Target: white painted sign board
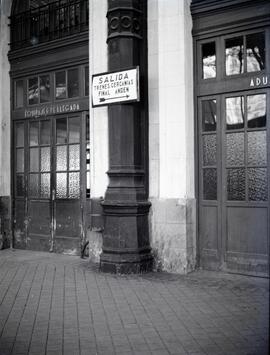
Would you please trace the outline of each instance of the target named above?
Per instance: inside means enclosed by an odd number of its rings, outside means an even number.
[[[117,103],[123,102],[131,102],[140,100],[139,95],[139,67],[131,69],[117,72],[112,72],[100,74],[92,75],[92,106],[94,107]]]

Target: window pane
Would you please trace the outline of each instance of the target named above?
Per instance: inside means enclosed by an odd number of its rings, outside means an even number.
[[[267,201],[267,169],[265,168],[249,168],[248,171],[248,188],[249,200],[256,201]]]
[[[76,143],[80,142],[80,120],[76,117],[69,119],[69,143]]]
[[[248,132],[248,164],[258,166],[267,165],[267,148],[266,135],[266,131],[257,131],[253,132]]]
[[[78,173],[70,173],[69,176],[69,197],[72,198],[79,198],[80,196],[80,174]]]
[[[63,143],[67,143],[67,120],[66,118],[56,119],[57,143],[59,144]]]
[[[216,139],[216,135],[210,134],[212,135],[204,135],[203,138],[203,162],[204,166],[212,166],[216,164],[216,156],[217,146]]]
[[[51,165],[50,158],[50,147],[42,147],[41,150],[41,171],[43,172],[50,171],[50,163]]]
[[[40,102],[42,103],[51,101],[50,100],[50,79],[49,75],[43,75],[45,76],[40,76]]]
[[[57,171],[60,171],[67,170],[67,146],[57,146],[57,152],[56,163],[56,167]]]
[[[50,127],[50,121],[41,121],[40,124],[40,144],[43,145],[49,145],[50,143],[51,134]]]
[[[24,194],[24,175],[22,174],[16,174],[16,195],[19,196],[23,196]]]
[[[30,125],[30,146],[34,146],[38,145],[39,141],[38,137],[39,123],[37,122],[31,122]]]
[[[231,75],[240,74],[244,72],[243,57],[243,37],[237,37],[235,38],[227,39],[226,42],[226,75]]]
[[[16,146],[19,147],[23,147],[24,145],[24,123],[19,123],[17,124],[16,125]]]
[[[79,170],[80,168],[80,145],[70,145],[69,148],[69,170]]]
[[[227,166],[235,166],[244,165],[244,133],[231,133],[226,135],[226,158]]]
[[[208,200],[216,200],[217,198],[217,170],[212,168],[206,168],[208,169],[203,169],[203,199]]]
[[[227,196],[228,200],[245,200],[245,169],[243,168],[237,168],[233,169],[228,169],[227,172]]]
[[[23,80],[18,80],[20,81],[16,81],[15,85],[16,89],[15,100],[15,106],[16,108],[23,107]]]
[[[226,101],[226,117],[227,129],[239,129],[244,127],[244,98],[242,95],[241,97],[237,97],[227,98]]]
[[[202,130],[205,131],[215,131],[216,129],[216,118],[217,120],[216,113],[216,100],[205,100],[207,101],[202,101]]]
[[[30,171],[33,172],[38,172],[39,170],[39,148],[31,148],[30,151]]]
[[[66,73],[67,72],[63,71],[55,74],[56,87],[55,90],[56,99],[63,99],[67,97],[66,77]]]
[[[266,97],[265,93],[260,95],[251,95],[247,97],[247,112],[248,128],[265,127],[266,125]]]
[[[30,174],[29,177],[29,195],[32,197],[38,197],[39,195],[39,174]]]
[[[56,176],[56,197],[59,198],[66,198],[67,196],[67,174],[65,173],[57,173]]]
[[[28,101],[29,105],[38,104],[39,93],[38,92],[38,77],[36,77],[28,80]]]
[[[70,98],[79,96],[79,80],[78,69],[71,69],[73,70],[68,70],[68,97]]]
[[[46,198],[50,198],[50,174],[41,174],[41,192],[40,190],[41,197]]]
[[[24,172],[24,150],[22,147],[21,149],[17,149],[16,152],[16,172]]]
[[[85,67],[85,96],[89,96],[89,67]]]
[[[247,66],[247,71],[250,72],[260,71],[264,69],[265,69],[265,38],[264,33],[257,33],[255,34],[248,35],[246,36]]]
[[[203,70],[203,78],[206,79],[211,78],[215,78],[216,76],[216,53],[215,42],[210,42],[212,43],[206,43],[202,45],[202,50]]]
[[[86,174],[86,198],[90,198],[90,171],[87,171]]]

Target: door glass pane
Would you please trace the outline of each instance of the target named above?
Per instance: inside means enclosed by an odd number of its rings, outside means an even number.
[[[226,98],[226,117],[227,129],[240,129],[244,127],[244,99],[243,95],[238,97]]]
[[[250,72],[260,71],[265,69],[265,38],[264,33],[257,33],[255,34],[251,34],[246,36],[246,44],[247,50],[246,48],[247,60],[247,71]]]
[[[207,131],[215,131],[216,129],[216,100],[205,100],[207,101],[202,101],[202,129],[204,132]]]
[[[89,67],[85,67],[85,96],[89,96]]]
[[[59,198],[66,198],[67,196],[67,174],[65,173],[57,173],[56,176],[56,197]]]
[[[56,84],[55,93],[56,99],[63,99],[67,97],[67,93],[66,78],[66,73],[67,72],[63,71],[55,74],[55,86]]]
[[[69,148],[69,170],[79,170],[80,168],[80,145],[70,145]]]
[[[29,195],[32,197],[38,197],[39,195],[39,184],[38,177],[39,179],[39,174],[30,174],[29,177]]]
[[[51,134],[50,127],[50,121],[41,121],[40,124],[40,144],[43,145],[49,145],[50,143]]]
[[[248,188],[249,200],[254,201],[267,201],[267,169],[265,168],[249,168],[247,169],[248,177]]]
[[[78,69],[70,69],[72,70],[68,70],[68,97],[70,98],[79,96],[79,80]]]
[[[18,108],[23,107],[23,80],[17,80],[15,84],[15,107]]]
[[[23,147],[24,145],[24,123],[19,123],[17,124],[16,125],[16,146],[19,147]]]
[[[203,199],[208,200],[216,200],[217,198],[217,170],[213,168],[205,168],[207,169],[203,169]]]
[[[227,169],[227,199],[230,200],[245,200],[245,169],[243,168],[235,168],[233,169]]]
[[[69,197],[72,198],[79,198],[80,196],[80,173],[78,172],[74,173],[70,173],[69,176]]]
[[[251,165],[259,166],[266,165],[267,163],[267,150],[266,135],[266,131],[257,131],[253,132],[248,132],[248,164]]]
[[[43,75],[45,76],[40,76],[40,102],[42,103],[51,101],[50,100],[50,76],[48,75]]]
[[[38,172],[39,170],[39,148],[31,148],[30,151],[30,171],[33,172]]]
[[[50,158],[50,147],[42,147],[41,150],[41,171],[43,172],[50,171],[50,163],[51,165]]]
[[[24,172],[24,150],[22,147],[21,149],[17,149],[16,152],[17,153],[16,156],[16,172]]]
[[[36,77],[28,80],[28,101],[29,105],[38,104],[39,100],[38,83],[38,77]]]
[[[38,134],[39,126],[38,122],[31,122],[30,125],[30,137],[29,141],[30,146],[34,146],[38,145],[39,141],[38,138]]]
[[[56,170],[59,171],[67,170],[67,146],[57,146],[56,166]]]
[[[244,72],[244,67],[243,62],[244,58],[243,53],[243,37],[241,36],[242,37],[237,37],[225,40],[225,44],[226,48],[225,52],[226,56],[226,75],[231,75],[240,74]]]
[[[67,143],[67,119],[65,118],[61,118],[56,120],[56,127],[57,143],[59,144],[63,143]]]
[[[244,165],[244,133],[231,133],[226,135],[226,156],[227,166],[235,166]]]
[[[265,94],[261,94],[259,95],[253,95],[247,96],[247,112],[248,128],[265,127],[266,125],[266,96]]]
[[[210,134],[212,135],[204,135],[203,138],[203,162],[204,166],[211,166],[216,164],[216,154],[217,150],[216,135]]]
[[[41,197],[46,198],[50,198],[50,174],[41,174],[41,192],[40,190]]]
[[[206,79],[211,78],[215,78],[216,76],[216,53],[215,42],[209,42],[211,43],[206,43],[202,45],[202,49],[203,71],[203,78]]]
[[[80,141],[80,120],[76,117],[74,117],[69,119],[69,143],[79,143]]]
[[[24,175],[22,174],[16,174],[16,195],[19,196],[19,197],[24,195]]]

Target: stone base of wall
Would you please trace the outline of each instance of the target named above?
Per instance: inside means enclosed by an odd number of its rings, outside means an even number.
[[[150,213],[150,225],[151,245],[155,259],[155,268],[157,271],[162,270],[170,272],[185,274],[193,270],[196,266],[196,203],[195,199],[151,199],[152,206]]]
[[[2,249],[10,247],[12,235],[11,230],[11,200],[9,196],[0,196],[0,249]]]

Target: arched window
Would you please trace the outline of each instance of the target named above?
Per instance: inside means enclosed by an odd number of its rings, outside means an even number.
[[[65,37],[70,35],[88,30],[88,0],[25,0],[27,1],[18,0],[13,3],[11,22],[11,49],[17,49],[25,47],[32,46],[49,41]]]

